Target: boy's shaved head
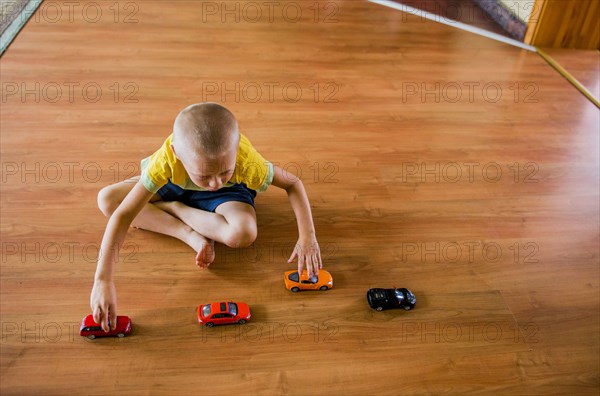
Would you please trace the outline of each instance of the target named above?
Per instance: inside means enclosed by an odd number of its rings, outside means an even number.
[[[173,144],[178,155],[185,153],[184,156],[193,156],[187,159],[193,159],[199,156],[214,157],[218,157],[230,149],[233,145],[238,143],[240,136],[237,121],[234,115],[227,108],[215,103],[206,102],[190,105],[179,113],[175,120],[173,134]]]

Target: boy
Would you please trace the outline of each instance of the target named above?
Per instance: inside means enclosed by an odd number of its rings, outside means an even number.
[[[290,179],[281,169],[264,160],[244,135],[240,134],[236,118],[228,109],[215,103],[200,103],[189,106],[179,113],[174,123],[173,133],[155,153],[142,161],[142,173],[140,177],[105,187],[98,195],[98,206],[109,219],[102,242],[90,303],[94,319],[106,332],[116,327],[117,307],[116,291],[113,280],[118,253],[130,225],[178,238],[196,250],[196,264],[201,268],[207,268],[215,259],[214,240],[232,247],[247,247],[253,243],[257,235],[256,215],[253,204],[256,191],[265,191],[270,184],[286,190],[298,223],[299,239],[288,262],[298,261],[299,273],[306,267],[309,276],[317,274],[322,265],[319,247],[316,238],[310,206],[303,184],[298,178]]]

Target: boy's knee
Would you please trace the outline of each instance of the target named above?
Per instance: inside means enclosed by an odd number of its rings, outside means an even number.
[[[99,208],[105,216],[110,217],[119,205],[120,203],[118,198],[116,195],[112,186],[108,186],[101,189],[98,194],[97,200]]]
[[[234,248],[249,247],[256,240],[257,234],[257,229],[256,224],[246,224],[248,225],[231,226],[229,234],[225,241],[227,246]]]

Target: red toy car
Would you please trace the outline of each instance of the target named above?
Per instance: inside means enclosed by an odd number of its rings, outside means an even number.
[[[130,334],[132,325],[131,320],[128,316],[117,316],[117,325],[114,331],[105,332],[98,323],[94,322],[92,313],[83,318],[80,328],[80,335],[93,339],[97,337],[105,337],[112,336],[123,337],[126,335]]]
[[[242,302],[216,302],[198,306],[198,322],[209,327],[216,325],[235,323],[243,324],[250,320],[251,316],[250,309],[248,305]]]

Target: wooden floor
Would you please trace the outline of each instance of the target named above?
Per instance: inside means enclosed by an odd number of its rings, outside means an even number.
[[[75,7],[71,23],[66,4],[61,18],[44,3],[1,59],[2,96],[1,111],[1,351],[1,395],[223,394],[364,395],[428,394],[598,394],[600,386],[599,311],[599,111],[536,54],[363,1],[319,1],[316,23],[314,1],[283,2],[274,8],[272,23],[266,5],[258,22],[251,3],[239,2],[239,23],[216,2],[150,0],[130,3],[99,2],[103,16],[96,22],[92,3]],[[284,192],[273,188],[258,197],[259,236],[253,248],[234,250],[218,246],[216,263],[204,273],[194,266],[194,251],[178,241],[140,230],[130,230],[117,271],[119,313],[131,316],[135,328],[130,338],[87,340],[78,335],[78,322],[88,313],[97,250],[106,222],[95,204],[99,188],[139,172],[139,160],[153,152],[171,130],[172,121],[181,107],[204,100],[220,101],[237,114],[242,129],[265,157],[294,173],[301,173],[310,197],[326,268],[335,276],[332,291],[294,294],[284,290],[282,275],[298,231]],[[247,325],[204,329],[195,322],[196,305],[223,299],[245,301],[252,307],[253,319]],[[368,287],[409,287],[419,299],[415,311],[372,312],[364,298]]]
[[[581,83],[596,99],[600,98],[600,52],[596,50],[580,50],[566,49],[544,48],[547,53],[567,71]]]

